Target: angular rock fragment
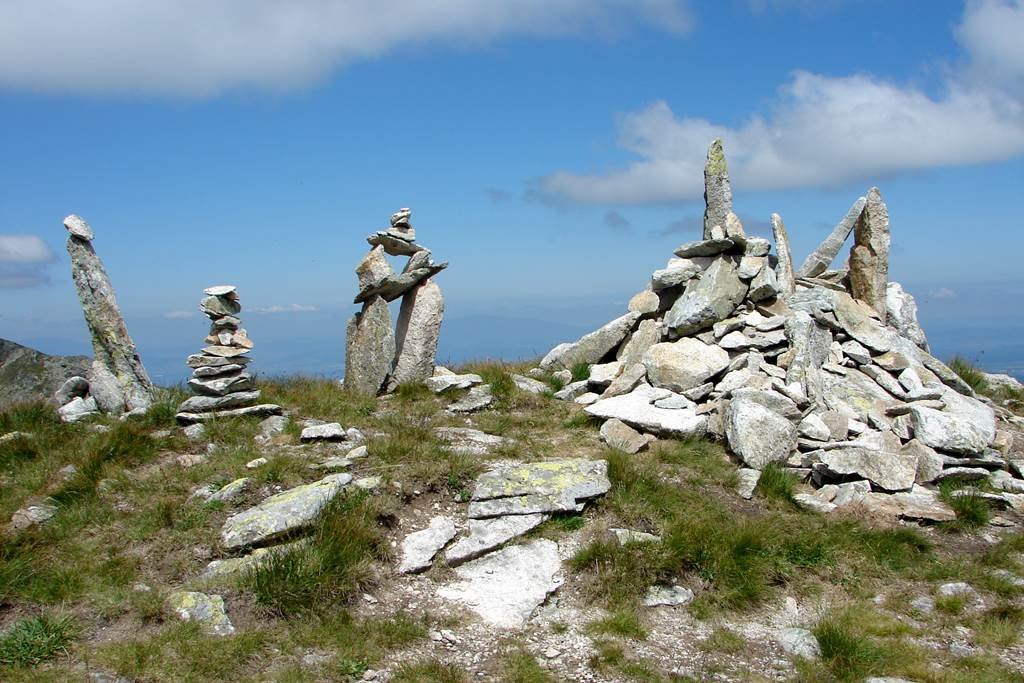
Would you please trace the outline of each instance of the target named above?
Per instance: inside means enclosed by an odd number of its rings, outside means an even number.
[[[398,568],[399,573],[415,573],[423,571],[429,568],[434,556],[457,534],[454,522],[451,518],[443,516],[436,516],[431,519],[427,528],[407,535],[401,545],[401,561]]]
[[[587,414],[605,419],[616,418],[638,429],[654,433],[681,436],[697,436],[705,434],[707,430],[708,418],[704,415],[698,415],[691,409],[666,409],[653,405],[655,401],[672,396],[672,391],[656,388],[646,385],[641,385],[628,394],[599,400],[584,409]]]
[[[773,213],[771,217],[771,224],[778,257],[778,263],[775,270],[780,293],[783,297],[793,294],[795,290],[795,278],[793,268],[792,254],[787,231],[779,214]]]
[[[513,442],[510,438],[485,433],[479,430],[468,428],[446,427],[437,427],[434,432],[437,437],[447,442],[446,449],[456,453],[475,456],[486,455],[493,449]]]
[[[469,518],[483,518],[517,514],[522,515],[538,513],[575,512],[581,511],[586,500],[602,495],[610,489],[610,483],[607,477],[607,463],[603,460],[567,459],[532,463],[517,463],[497,466],[478,477],[468,512]]]
[[[494,399],[491,389],[489,385],[472,387],[467,394],[462,398],[448,406],[448,410],[458,413],[466,413],[479,411],[491,405]]]
[[[681,297],[677,300],[665,317],[665,325],[682,335],[702,330],[730,316],[747,293],[747,285],[739,279],[736,265],[729,259],[722,258],[715,261],[703,274],[699,279],[690,281]]]
[[[601,439],[612,448],[630,454],[634,454],[645,448],[656,438],[648,434],[641,434],[619,419],[610,419],[603,423],[600,430]]]
[[[558,345],[548,353],[540,363],[540,367],[546,370],[571,369],[574,365],[582,363],[591,364],[598,363],[624,340],[640,317],[638,313],[630,312],[610,322],[597,330],[582,337],[577,342]]]
[[[484,519],[469,519],[469,535],[459,540],[445,552],[445,559],[450,566],[455,566],[476,558],[529,531],[550,518],[548,514],[537,513],[525,515],[511,515],[503,517]]]
[[[796,273],[797,277],[813,277],[819,275],[828,269],[857,223],[867,203],[867,197],[860,197],[854,203],[848,212],[821,245],[807,257]]]
[[[770,463],[785,461],[796,444],[797,430],[791,421],[749,398],[735,398],[729,402],[725,418],[725,431],[730,449],[751,468],[761,470]]]
[[[839,477],[854,475],[868,480],[888,491],[910,490],[915,481],[918,461],[914,455],[882,450],[877,451],[861,448],[838,448],[826,451],[820,457],[820,466],[831,475]]]
[[[704,170],[705,191],[704,196],[706,206],[703,219],[704,229],[704,239],[710,239],[712,228],[716,226],[724,226],[728,215],[732,210],[732,194],[728,171],[721,139],[715,138],[708,150]]]
[[[899,282],[890,282],[886,286],[885,295],[886,321],[892,326],[904,337],[925,351],[929,351],[926,335],[917,318],[917,305],[913,296],[904,290]]]
[[[709,345],[693,338],[684,338],[674,342],[666,342],[655,344],[649,348],[643,357],[643,364],[646,368],[649,380],[654,386],[680,392],[684,392],[699,386],[726,369],[729,363],[729,354],[719,346]]]

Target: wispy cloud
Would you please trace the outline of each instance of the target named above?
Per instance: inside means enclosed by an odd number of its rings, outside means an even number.
[[[953,298],[957,295],[955,291],[947,287],[942,287],[929,291],[928,294],[929,298],[940,300],[949,299]]]
[[[663,100],[619,118],[619,146],[637,156],[637,161],[605,175],[561,171],[540,179],[536,191],[577,202],[602,204],[649,203],[695,199],[702,196],[702,168],[708,143],[715,137],[723,138],[735,188],[761,190],[836,185],[921,169],[999,161],[1024,155],[1024,40],[1024,3],[1019,0],[978,0],[969,2],[955,34],[965,56],[961,63],[949,71],[940,95],[871,75],[827,76],[798,70],[780,90],[767,115],[753,114],[741,126],[731,127],[700,118],[676,115]]]
[[[173,320],[182,319],[186,319],[194,317],[196,315],[195,312],[189,311],[171,311],[164,314],[163,315],[164,318]]]
[[[602,221],[604,225],[614,231],[618,232],[627,233],[632,231],[631,222],[620,213],[614,210],[609,210],[603,216]]]
[[[37,235],[25,234],[0,234],[0,288],[10,289],[17,288],[27,288],[50,283],[47,266],[56,260],[56,256],[48,244]]]
[[[268,314],[293,313],[314,312],[319,310],[318,306],[304,305],[294,303],[287,305],[273,305],[266,307],[252,309],[253,313],[264,315]]]
[[[144,92],[165,95],[210,96],[235,87],[288,89],[306,86],[355,61],[375,58],[404,46],[478,46],[511,36],[586,36],[620,33],[632,24],[648,24],[670,32],[687,32],[692,22],[683,0],[374,0],[177,0],[7,0],[0,4],[0,85],[36,90],[87,92]]]

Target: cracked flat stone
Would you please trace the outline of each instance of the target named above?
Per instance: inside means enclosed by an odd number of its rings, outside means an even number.
[[[433,558],[456,534],[456,528],[452,519],[444,516],[436,516],[431,519],[427,528],[408,534],[402,542],[401,547],[402,559],[398,569],[400,573],[416,573],[424,571],[430,567]]]
[[[424,385],[434,393],[442,393],[450,389],[463,389],[482,384],[483,380],[478,374],[439,374],[424,380]]]
[[[673,392],[667,389],[659,389],[644,384],[627,394],[599,400],[584,409],[587,414],[605,419],[616,418],[639,430],[664,434],[670,434],[682,436],[703,435],[707,430],[708,419],[706,415],[697,415],[694,410],[685,408],[674,409],[657,407],[654,403],[658,400],[673,397]]]
[[[462,413],[476,412],[490,406],[493,402],[493,395],[489,385],[484,385],[471,388],[467,394],[461,399],[450,404],[448,408],[451,412]]]
[[[447,443],[445,449],[458,454],[477,456],[486,455],[493,449],[512,442],[510,438],[488,434],[482,431],[470,428],[446,427],[439,427],[434,430],[436,436]]]
[[[445,599],[464,604],[488,623],[498,627],[514,629],[524,627],[535,609],[562,584],[561,567],[557,544],[549,539],[539,539],[526,544],[511,546],[455,568],[457,580],[439,589],[438,595]]]
[[[487,519],[469,519],[469,535],[460,539],[446,551],[445,558],[449,565],[455,566],[476,558],[529,531],[550,518],[548,514],[537,513],[525,515],[516,515]]]
[[[322,509],[351,482],[352,476],[346,473],[330,474],[316,482],[292,488],[272,496],[256,506],[228,517],[221,530],[221,543],[226,549],[237,548],[265,542],[306,526],[316,519]]]
[[[531,463],[519,463],[500,465],[478,477],[468,512],[469,518],[485,518],[515,514],[524,515],[545,512],[572,512],[581,510],[586,500],[602,495],[611,488],[607,475],[607,462],[603,460],[566,459]]]

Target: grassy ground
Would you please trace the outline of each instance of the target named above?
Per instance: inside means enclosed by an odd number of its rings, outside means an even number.
[[[702,440],[658,440],[647,453],[630,457],[598,446],[595,423],[573,405],[517,390],[510,376],[529,367],[489,362],[458,369],[482,375],[492,385],[496,407],[472,417],[472,426],[512,440],[485,458],[450,453],[434,432],[438,426],[466,426],[466,418],[445,413],[446,400],[413,386],[381,399],[350,395],[329,379],[291,378],[263,382],[264,399],[284,405],[294,419],[285,434],[260,442],[256,420],[210,422],[204,440],[190,443],[172,421],[181,391],[169,391],[146,419],[121,422],[105,418],[67,426],[45,405],[26,405],[0,414],[0,432],[21,431],[33,435],[0,444],[0,519],[29,504],[49,501],[58,511],[48,524],[3,538],[0,547],[0,681],[85,680],[88,671],[104,671],[136,680],[345,680],[386,664],[394,654],[422,646],[440,618],[394,605],[373,614],[355,608],[360,596],[380,585],[393,558],[396,518],[419,498],[464,500],[489,458],[605,457],[614,488],[582,514],[558,517],[534,532],[556,538],[580,535],[580,549],[569,562],[570,587],[602,615],[582,627],[594,653],[589,667],[607,680],[685,680],[636,653],[636,644],[655,638],[660,624],[639,602],[652,583],[682,583],[698,593],[688,613],[711,628],[693,648],[726,662],[740,662],[750,647],[731,624],[752,617],[787,594],[832,605],[812,626],[824,652],[820,662],[801,662],[792,675],[799,680],[856,680],[880,672],[926,681],[1021,680],[998,656],[1019,646],[1022,589],[992,571],[1024,572],[1024,536],[1008,534],[995,546],[978,539],[991,514],[974,499],[957,499],[959,524],[925,530],[805,513],[791,503],[799,483],[783,470],[766,469],[752,502],[734,495],[735,467],[720,445]],[[369,456],[351,467],[354,477],[379,476],[384,482],[375,492],[342,495],[329,506],[301,546],[234,580],[210,587],[196,578],[209,560],[219,557],[218,532],[228,514],[283,489],[324,476],[309,463],[339,452],[331,446],[298,446],[301,419],[337,421],[366,433]],[[179,588],[217,591],[225,597],[237,634],[219,639],[168,617],[163,606],[167,593]],[[559,679],[524,641],[509,641],[492,662],[499,680],[545,683]],[[444,659],[418,657],[391,668],[394,681],[465,681],[471,675]],[[917,614],[908,601],[946,581],[967,581],[984,594],[986,608],[937,596],[933,615]],[[241,501],[227,506],[191,497],[197,486],[219,486],[245,475],[254,479]],[[969,630],[978,652],[962,657],[926,646],[958,627]],[[654,533],[660,541],[620,546],[601,532],[610,525]],[[268,462],[252,471],[245,464],[260,456]]]

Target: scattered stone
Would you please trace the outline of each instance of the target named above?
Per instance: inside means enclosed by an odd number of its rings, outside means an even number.
[[[621,547],[631,543],[656,543],[661,541],[660,537],[655,535],[630,529],[618,528],[609,528],[608,530],[615,540]]]
[[[264,457],[260,457],[249,461],[245,465],[247,469],[256,469],[264,465],[269,461]]]
[[[459,540],[446,551],[445,558],[450,566],[456,566],[467,561],[477,558],[511,540],[526,533],[551,517],[547,514],[535,513],[534,514],[516,515],[485,519],[469,519],[469,535]]]
[[[513,374],[512,379],[517,388],[521,391],[534,394],[541,395],[550,391],[550,387],[543,382],[521,375]]]
[[[511,439],[485,433],[479,430],[469,428],[439,427],[434,430],[435,436],[447,442],[446,448],[453,452],[465,455],[478,456],[487,455],[493,449],[511,443]]]
[[[803,657],[810,660],[818,659],[821,655],[820,647],[815,637],[809,630],[801,628],[783,628],[776,633],[776,640],[787,654]]]
[[[547,539],[538,539],[526,544],[510,546],[455,568],[457,580],[441,588],[438,593],[442,598],[464,604],[488,623],[496,627],[515,629],[523,627],[538,606],[563,583],[557,543]]]
[[[217,490],[207,497],[207,502],[230,502],[239,497],[247,490],[252,480],[246,476],[232,481]]]
[[[761,475],[761,471],[756,469],[744,468],[740,468],[737,472],[737,478],[736,491],[739,496],[745,499],[752,499]]]
[[[53,518],[57,511],[57,507],[44,503],[36,505],[30,505],[17,510],[13,514],[10,521],[11,528],[16,531],[20,531],[44,524],[48,521]]]
[[[827,514],[835,510],[838,506],[831,502],[825,501],[815,495],[800,493],[793,496],[794,502],[800,507],[807,510],[823,514]]]
[[[203,439],[206,433],[206,427],[202,424],[192,424],[183,428],[183,433],[185,437],[191,441],[197,441]]]
[[[600,430],[601,439],[612,448],[630,454],[634,454],[647,447],[656,438],[648,434],[641,434],[619,419],[610,419],[603,423]]]
[[[458,413],[466,413],[479,411],[491,405],[494,399],[491,389],[489,385],[472,387],[467,394],[461,399],[449,405],[448,410]]]
[[[179,619],[183,621],[197,621],[207,633],[217,636],[226,636],[234,633],[235,629],[226,613],[223,598],[219,595],[209,595],[200,592],[184,591],[177,591],[170,594],[166,601],[167,609]]]
[[[401,550],[402,558],[398,569],[399,573],[418,573],[429,568],[433,558],[457,533],[454,522],[451,518],[443,516],[435,516],[430,521],[429,525],[426,529],[408,534],[402,542]]]
[[[300,437],[300,441],[305,442],[328,441],[343,441],[347,439],[347,433],[340,423],[333,422],[305,427],[301,432]]]
[[[483,379],[479,375],[473,374],[464,374],[460,375],[449,373],[440,375],[435,373],[433,376],[424,380],[424,384],[434,393],[442,393],[450,389],[465,389],[482,383]]]
[[[648,607],[669,606],[676,606],[688,604],[693,600],[694,594],[692,590],[681,586],[675,585],[669,586],[655,585],[649,587],[644,599],[644,606]]]
[[[98,407],[95,399],[91,397],[84,399],[80,397],[75,397],[66,404],[60,407],[57,411],[62,421],[70,423],[76,422],[99,413]]]
[[[484,518],[508,515],[525,515],[539,513],[580,512],[587,500],[604,494],[610,489],[610,483],[607,477],[607,463],[603,460],[567,459],[530,463],[517,463],[500,465],[478,476],[467,514],[471,518]]]

